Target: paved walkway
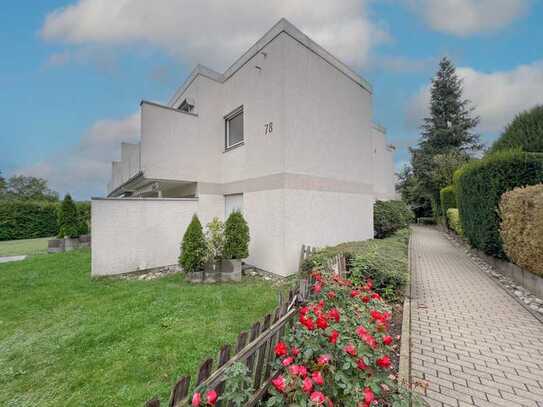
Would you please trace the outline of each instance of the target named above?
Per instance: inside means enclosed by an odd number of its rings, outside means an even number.
[[[454,246],[437,230],[429,227],[413,226],[411,253],[413,279],[412,298],[411,376],[413,380],[421,380],[428,383],[426,390],[421,390],[424,399],[432,406],[509,406],[524,406],[543,407],[543,325],[465,255],[461,249]]]

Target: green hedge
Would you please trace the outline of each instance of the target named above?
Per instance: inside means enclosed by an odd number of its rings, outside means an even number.
[[[498,257],[504,257],[499,228],[500,221],[497,210],[498,204],[502,194],[516,187],[536,184],[543,182],[543,154],[531,153],[526,153],[519,150],[506,150],[489,155],[482,159],[468,163],[455,172],[454,181],[460,217],[464,235],[473,246],[491,255]]]
[[[454,187],[452,184],[440,190],[440,197],[442,212],[443,215],[446,216],[448,212],[448,209],[453,208],[457,208],[456,197]]]
[[[523,112],[516,116],[514,120],[509,124],[502,135],[495,141],[490,150],[490,154],[499,151],[515,148],[520,148],[524,151],[529,152],[543,152],[543,104]]]
[[[0,200],[0,241],[7,240],[25,239],[54,236],[58,233],[57,211],[59,204],[55,203],[27,201],[9,200]]]
[[[380,239],[391,235],[399,229],[407,227],[409,223],[413,222],[414,218],[413,213],[403,201],[395,200],[397,201],[381,201],[377,200],[373,206],[374,220],[374,230],[375,238]]]
[[[447,212],[447,222],[450,229],[454,231],[457,235],[462,236],[463,236],[463,232],[461,223],[458,209],[456,208],[449,208]]]

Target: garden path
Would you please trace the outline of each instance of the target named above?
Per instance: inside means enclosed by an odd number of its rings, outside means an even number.
[[[483,407],[508,406],[543,407],[543,325],[523,307],[495,281],[481,270],[460,248],[456,247],[435,227],[413,226],[411,239],[412,300],[411,305],[411,380],[426,382],[429,386],[418,390],[430,406],[479,406]]]

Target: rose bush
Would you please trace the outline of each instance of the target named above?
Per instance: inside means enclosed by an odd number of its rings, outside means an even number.
[[[397,406],[408,405],[408,393],[398,387],[396,377],[391,370],[390,350],[396,341],[388,332],[391,315],[388,305],[374,292],[371,280],[360,286],[353,286],[352,282],[335,275],[312,273],[315,283],[312,287],[313,295],[310,302],[300,307],[296,321],[288,334],[275,345],[275,369],[279,372],[272,382],[267,406],[311,406],[316,405],[331,406],[335,405],[363,407],[392,405]]]

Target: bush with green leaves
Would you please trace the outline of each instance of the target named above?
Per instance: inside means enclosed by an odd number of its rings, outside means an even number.
[[[218,260],[223,258],[224,254],[224,247],[225,243],[224,232],[224,224],[221,220],[216,217],[214,217],[211,222],[207,224],[206,229],[206,234],[207,252],[208,256],[207,261],[210,262]]]
[[[458,209],[456,208],[449,208],[447,212],[447,222],[449,226],[450,229],[454,231],[457,235],[462,236],[463,236],[463,232],[461,223]]]
[[[90,217],[91,207],[90,202],[83,201],[85,202],[77,202],[76,204],[78,216],[79,230],[79,235],[85,235],[90,233]]]
[[[455,173],[454,180],[460,218],[464,235],[472,246],[496,257],[505,257],[499,230],[498,202],[503,193],[518,187],[535,184],[543,182],[543,154],[535,153],[527,153],[520,150],[505,150],[486,156],[482,160],[473,161],[461,168]]]
[[[381,201],[379,200],[374,203],[373,209],[374,227],[374,234],[376,239],[381,239],[391,235],[396,231],[407,226],[413,221],[414,217],[412,212],[403,201],[392,200],[390,201]]]
[[[58,231],[58,222],[57,217],[58,203],[42,201],[0,200],[0,241],[6,240],[27,239],[55,236]]]
[[[61,238],[69,237],[72,238],[80,236],[80,221],[76,205],[69,194],[67,194],[62,202],[58,212],[58,220],[59,228],[58,237]]]
[[[498,151],[515,148],[520,148],[524,151],[529,152],[543,152],[543,104],[518,114],[515,118],[506,128],[504,133],[496,140],[489,151],[489,153],[494,153]]]
[[[447,213],[448,209],[457,207],[456,197],[453,184],[441,189],[440,194],[440,199],[442,208],[442,212],[445,216]]]
[[[191,221],[184,234],[181,246],[181,253],[179,257],[179,263],[185,272],[189,273],[192,272],[196,272],[202,269],[205,263],[207,256],[207,244],[198,215],[194,214]]]
[[[240,211],[234,211],[229,216],[225,223],[225,229],[224,233],[225,237],[224,252],[225,259],[243,259],[249,257],[249,252],[248,247],[250,239],[249,228],[247,223]]]

